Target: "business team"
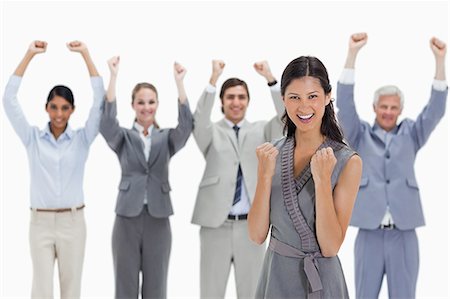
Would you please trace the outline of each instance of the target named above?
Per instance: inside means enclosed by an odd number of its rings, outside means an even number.
[[[200,226],[200,298],[224,298],[230,268],[234,266],[237,298],[348,298],[348,293],[337,254],[349,224],[360,228],[355,244],[356,298],[377,298],[384,273],[387,277],[390,298],[414,298],[419,265],[418,244],[415,227],[425,225],[414,170],[414,160],[419,149],[424,145],[444,114],[448,90],[445,74],[446,43],[434,37],[429,42],[437,65],[429,102],[416,120],[397,121],[403,107],[403,94],[397,86],[383,86],[375,92],[373,107],[376,117],[373,127],[359,118],[354,103],[354,68],[357,55],[368,39],[366,32],[351,35],[344,71],[338,81],[337,102],[339,113],[335,116],[327,70],[319,59],[305,55],[293,60],[284,70],[280,86],[266,61],[255,62],[254,69],[266,80],[271,92],[276,114],[270,121],[248,122],[245,117],[251,97],[246,81],[234,77],[223,81],[219,95],[223,119],[215,123],[211,121],[217,83],[225,67],[224,60],[213,60],[211,77],[192,115],[183,82],[187,70],[177,62],[172,66],[178,93],[178,126],[167,129],[160,128],[155,117],[159,104],[158,91],[152,83],[138,83],[131,92],[131,105],[136,115],[131,128],[120,127],[117,119],[116,84],[120,60],[117,56],[108,60],[110,79],[106,92],[85,43],[78,41],[67,43],[69,50],[80,53],[88,68],[94,95],[94,102],[84,127],[74,131],[68,124],[75,107],[73,93],[67,86],[57,85],[49,93],[45,107],[50,120],[42,130],[29,124],[17,100],[18,89],[27,66],[34,56],[47,50],[47,42],[33,41],[5,88],[3,102],[6,115],[27,150],[31,176],[30,203],[31,215],[29,236],[33,269],[32,298],[53,298],[53,264],[58,259],[61,298],[80,298],[86,231],[84,216],[83,174],[89,148],[99,131],[117,156],[122,170],[116,205],[112,244],[116,298],[166,298],[168,268],[171,246],[170,216],[173,212],[170,198],[169,163],[172,156],[185,146],[191,132],[207,163],[199,187],[191,222]],[[263,244],[270,229],[271,236],[268,250]]]

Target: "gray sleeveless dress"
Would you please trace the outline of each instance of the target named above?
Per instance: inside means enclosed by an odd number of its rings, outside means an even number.
[[[256,292],[256,298],[272,298],[276,299],[289,298],[349,298],[348,293],[341,265],[338,257],[325,258],[321,256],[315,233],[315,197],[314,184],[309,164],[307,165],[298,178],[294,178],[294,138],[282,138],[274,143],[280,152],[277,158],[276,168],[272,183],[270,206],[271,240],[266,253],[262,271]],[[343,168],[350,157],[356,153],[347,146],[327,139],[319,148],[332,147],[337,160],[332,176],[333,189]]]

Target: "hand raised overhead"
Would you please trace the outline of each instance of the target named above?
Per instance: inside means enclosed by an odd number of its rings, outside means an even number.
[[[268,62],[264,60],[264,61],[255,62],[253,66],[257,73],[264,77],[268,82],[272,82],[276,80],[275,79],[273,75],[269,66]]]
[[[69,50],[75,52],[82,53],[86,51],[87,51],[87,46],[83,42],[76,40],[66,43],[67,46]]]
[[[186,68],[181,65],[180,63],[176,62],[174,62],[174,76],[176,81],[182,81],[184,78],[187,72]]]
[[[445,57],[447,48],[445,43],[437,38],[436,37],[432,37],[430,40],[430,47],[436,57],[437,58],[441,58]]]
[[[120,56],[112,56],[107,62],[109,69],[111,74],[116,75],[117,75],[119,67],[120,61]]]
[[[218,76],[220,76],[224,70],[225,64],[223,60],[212,60],[212,72]]]
[[[34,40],[30,45],[28,49],[28,52],[34,55],[35,54],[45,53],[47,48],[47,42],[38,40]]]
[[[367,42],[368,41],[368,37],[367,33],[362,32],[360,33],[355,33],[350,36],[349,43],[349,50],[359,51]]]

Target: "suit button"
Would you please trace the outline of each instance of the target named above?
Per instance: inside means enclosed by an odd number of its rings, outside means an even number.
[[[388,178],[386,181],[387,184],[390,184],[390,180]]]

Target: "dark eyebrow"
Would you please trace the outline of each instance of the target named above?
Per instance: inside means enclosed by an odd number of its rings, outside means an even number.
[[[307,94],[318,93],[318,91],[317,91],[313,91]]]

